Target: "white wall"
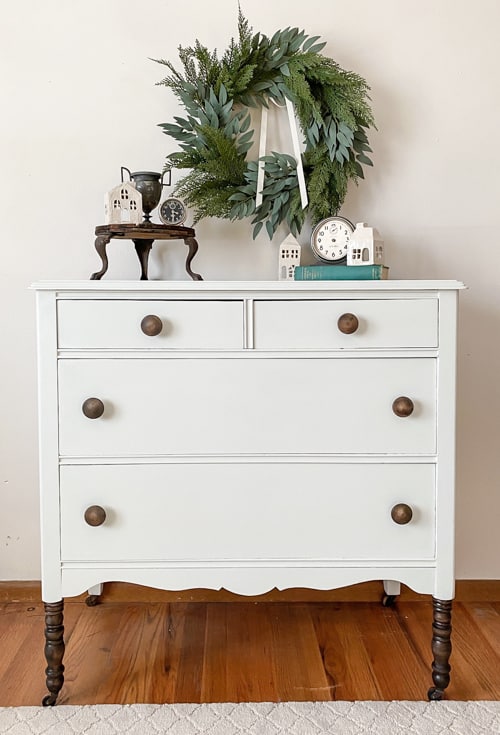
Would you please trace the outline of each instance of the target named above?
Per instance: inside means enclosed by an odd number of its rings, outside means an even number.
[[[387,244],[392,278],[457,278],[470,287],[460,298],[457,572],[459,578],[500,578],[500,457],[499,434],[500,400],[500,286],[500,250],[498,220],[500,149],[498,141],[500,62],[498,35],[500,8],[499,0],[330,0],[273,0],[242,0],[244,11],[254,29],[270,34],[291,24],[329,41],[324,53],[369,81],[378,130],[371,135],[375,168],[367,170],[367,180],[349,192],[342,214],[377,225]],[[0,522],[0,580],[39,578],[34,297],[28,288],[32,281],[47,279],[85,279],[100,266],[93,245],[94,227],[103,222],[103,193],[118,182],[121,168],[159,170],[176,145],[155,126],[179,112],[170,90],[155,86],[165,71],[148,57],[178,60],[177,47],[199,39],[210,48],[224,49],[237,30],[237,0],[184,0],[180,3],[153,0],[141,4],[127,0],[18,0],[11,4],[2,0],[0,57],[2,108],[0,116],[0,198],[2,257],[0,264],[1,331]],[[201,249],[194,263],[206,279],[274,279],[277,244],[263,236],[253,243],[249,222],[204,221],[196,227]],[[173,242],[155,246],[151,258],[151,278],[184,278],[184,244]],[[138,266],[131,244],[111,241],[109,278],[137,278]]]

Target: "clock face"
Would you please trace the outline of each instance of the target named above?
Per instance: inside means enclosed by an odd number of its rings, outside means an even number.
[[[317,224],[312,233],[311,238],[311,247],[316,257],[325,262],[338,263],[343,262],[347,256],[347,249],[350,238],[354,230],[353,224],[348,220],[342,217],[333,216],[324,219]]]
[[[185,221],[187,214],[186,205],[179,199],[174,197],[170,197],[161,204],[159,210],[159,216],[162,222],[167,225],[179,225]]]

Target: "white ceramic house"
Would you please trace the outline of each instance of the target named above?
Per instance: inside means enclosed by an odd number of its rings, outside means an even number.
[[[280,245],[279,252],[279,261],[278,276],[279,280],[294,280],[294,271],[296,266],[300,264],[301,250],[301,246],[293,235],[289,234]]]
[[[384,265],[384,242],[376,229],[368,226],[364,223],[358,223],[349,241],[347,252],[347,265]]]
[[[131,182],[123,182],[105,194],[105,224],[140,224],[142,219],[142,195]]]

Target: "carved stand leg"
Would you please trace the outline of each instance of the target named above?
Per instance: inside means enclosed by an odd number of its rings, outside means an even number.
[[[188,254],[185,267],[188,274],[194,280],[203,280],[202,276],[193,272],[190,266],[193,259],[197,252],[198,248],[198,243],[194,237],[188,237],[184,239],[184,241],[188,248]]]
[[[433,681],[435,686],[430,688],[428,692],[428,698],[431,700],[441,700],[450,680],[450,669],[449,660],[452,648],[451,643],[451,616],[452,600],[439,600],[433,597],[433,627],[432,650],[434,657],[432,664],[432,673]]]
[[[63,637],[64,630],[63,621],[63,613],[64,603],[62,599],[61,601],[54,603],[44,603],[45,613],[45,655],[47,663],[46,674],[46,684],[50,694],[46,695],[42,701],[42,706],[51,706],[55,704],[58,695],[64,683],[64,667],[62,663],[65,647]]]
[[[133,240],[135,247],[141,266],[141,276],[140,280],[148,280],[148,262],[149,254],[153,245],[154,239],[135,239]]]
[[[95,241],[95,247],[101,259],[102,263],[102,268],[100,271],[96,272],[91,275],[90,280],[100,280],[101,278],[106,272],[108,268],[108,260],[106,252],[106,247],[111,239],[111,235],[99,235]]]

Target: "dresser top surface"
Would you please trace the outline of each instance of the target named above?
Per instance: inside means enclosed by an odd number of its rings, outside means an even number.
[[[73,280],[71,281],[43,281],[32,284],[31,288],[38,291],[48,291],[60,293],[77,293],[96,294],[113,292],[143,294],[183,292],[192,294],[241,293],[257,294],[276,293],[288,294],[337,292],[362,292],[366,293],[395,292],[455,291],[465,288],[464,283],[453,280],[392,280],[370,281],[361,280],[349,281],[276,281],[269,280],[255,281],[146,281],[119,280],[95,281]]]

